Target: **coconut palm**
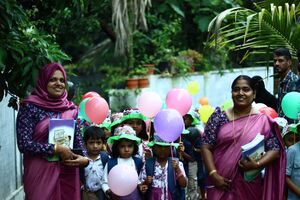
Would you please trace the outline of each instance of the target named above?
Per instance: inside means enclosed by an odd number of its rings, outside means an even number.
[[[266,63],[269,56],[273,51],[275,49],[279,47],[285,47],[289,49],[294,57],[300,46],[300,26],[299,22],[300,16],[300,0],[292,1],[287,1],[285,2],[273,0],[274,1],[262,1],[254,5],[254,9],[239,7],[228,9],[222,12],[211,21],[209,25],[209,32],[213,34],[208,43],[210,47],[214,46],[218,48],[221,48],[229,44],[235,44],[234,50],[243,50],[245,53],[243,59],[247,59],[249,55],[255,55],[256,63],[261,65]]]
[[[133,52],[132,45],[133,39],[132,34],[138,27],[144,30],[147,30],[147,25],[145,17],[145,11],[147,6],[151,6],[151,0],[112,0],[112,6],[113,10],[112,19],[113,24],[116,35],[115,54],[118,55],[123,55],[127,56],[128,60],[128,64],[131,68],[133,65]]]

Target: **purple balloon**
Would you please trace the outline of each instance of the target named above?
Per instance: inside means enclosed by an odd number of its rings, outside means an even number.
[[[154,128],[157,135],[162,139],[167,142],[173,142],[179,138],[184,128],[184,123],[183,119],[181,115],[177,110],[171,109],[166,109],[161,111],[155,116],[154,121]]]

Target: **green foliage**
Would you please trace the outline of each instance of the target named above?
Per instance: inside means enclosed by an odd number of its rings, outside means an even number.
[[[17,96],[23,99],[27,94],[29,87],[33,87],[39,70],[44,64],[55,61],[68,60],[69,58],[66,54],[61,51],[59,47],[54,41],[54,37],[50,35],[41,33],[29,20],[26,13],[24,11],[21,6],[17,5],[16,1],[8,0],[0,1],[0,27],[1,25],[0,33],[0,100],[2,100],[4,94],[10,93],[13,96]]]
[[[210,24],[209,29],[213,35],[212,36],[209,45],[211,47],[216,46],[218,49],[228,45],[235,45],[234,50],[243,52],[243,57],[241,58],[241,62],[251,59],[256,65],[268,65],[271,61],[271,57],[273,50],[279,47],[285,47],[289,49],[294,57],[297,51],[300,47],[300,26],[299,22],[300,16],[300,6],[299,1],[293,1],[293,4],[284,3],[281,1],[267,1],[267,0],[259,3],[252,9],[242,7],[238,7],[225,10],[212,20]]]

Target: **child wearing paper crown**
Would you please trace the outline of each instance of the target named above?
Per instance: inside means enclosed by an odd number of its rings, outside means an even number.
[[[175,158],[170,157],[171,153],[171,145],[178,147],[178,144],[171,144],[164,141],[155,134],[153,140],[147,145],[152,148],[154,154],[154,158],[148,158],[146,161],[145,166],[140,176],[140,180],[141,184],[140,187],[147,186],[140,191],[145,194],[146,192],[147,199],[152,200],[158,200],[162,199],[167,200],[175,200],[184,199],[181,194],[183,188],[187,186],[187,181],[186,176],[182,162]]]
[[[148,158],[152,156],[151,150],[147,146],[149,138],[149,137],[147,133],[146,123],[145,122],[147,119],[143,114],[142,115],[138,109],[130,108],[132,109],[127,109],[123,111],[123,115],[124,115],[122,119],[123,124],[125,124],[131,126],[136,132],[136,136],[140,138],[141,139],[141,143],[139,146],[139,150],[138,152],[140,159],[141,157],[144,162],[146,157],[147,158]]]
[[[286,175],[286,185],[288,189],[287,198],[287,200],[289,200],[300,199],[300,153],[299,155],[300,149],[300,140],[293,145],[288,148],[287,153]],[[297,124],[290,124],[289,127],[290,131],[292,132],[299,137],[300,131],[300,122]]]
[[[115,165],[119,164],[123,164],[127,165],[136,169],[138,174],[139,174],[143,164],[141,159],[135,156],[138,152],[138,145],[140,144],[141,140],[137,137],[135,131],[129,126],[126,125],[115,128],[114,136],[109,137],[107,143],[112,146],[112,158],[110,158],[105,166],[104,171],[103,181],[102,188],[108,198],[124,200],[140,200],[141,198],[140,194],[137,188],[130,194],[126,196],[119,197],[115,194],[111,190],[108,185],[108,175],[110,171]]]

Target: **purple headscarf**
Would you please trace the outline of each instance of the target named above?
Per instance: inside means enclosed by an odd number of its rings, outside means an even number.
[[[65,89],[64,93],[60,97],[56,98],[53,97],[48,93],[47,86],[50,79],[56,70],[60,70],[62,72],[65,82],[65,84],[67,84],[66,75],[66,73],[62,65],[58,63],[52,63],[45,65],[41,70],[39,74],[37,84],[31,95],[24,100],[24,103],[30,103],[40,107],[46,110],[56,112],[62,112],[71,109],[75,109],[76,105],[72,102],[68,100],[67,99],[67,93]]]

